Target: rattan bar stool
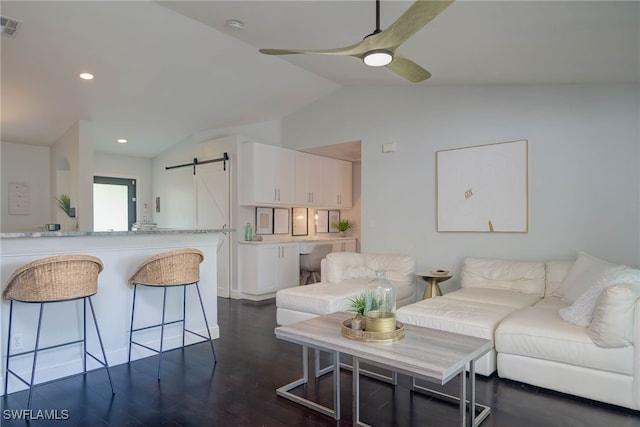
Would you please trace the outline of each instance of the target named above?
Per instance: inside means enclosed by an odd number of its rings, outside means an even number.
[[[134,286],[130,333],[128,361],[131,362],[131,349],[134,344],[156,353],[159,357],[157,376],[159,381],[161,371],[164,340],[164,330],[166,325],[182,323],[182,348],[185,348],[185,333],[188,332],[201,338],[210,343],[215,366],[217,360],[199,287],[200,264],[204,258],[202,252],[196,249],[188,248],[160,253],[144,261],[129,280],[130,284]],[[162,323],[136,328],[134,330],[134,320],[136,301],[136,293],[138,285],[163,288]],[[195,285],[206,328],[207,336],[202,335],[194,331],[187,329],[185,320],[187,296],[186,289],[188,285]],[[166,311],[167,291],[169,287],[183,287],[182,318],[171,321],[166,321]],[[161,327],[159,350],[133,340],[133,333],[157,327]]]
[[[23,383],[29,387],[28,409],[31,405],[37,360],[39,352],[70,345],[82,343],[83,349],[83,372],[74,375],[87,374],[87,354],[106,369],[112,393],[115,394],[110,371],[94,310],[91,296],[97,293],[98,274],[104,269],[101,260],[92,256],[75,254],[50,257],[34,261],[17,269],[8,280],[1,297],[10,301],[4,393],[7,394],[9,373],[14,376]],[[39,348],[44,305],[48,303],[56,303],[72,301],[83,299],[83,312],[82,339]],[[40,303],[35,344],[34,350],[11,354],[11,340],[14,305],[15,301],[25,303]],[[102,361],[87,350],[87,301],[88,301],[97,336],[102,354]],[[33,353],[33,359],[30,380],[26,380],[9,368],[11,358]]]

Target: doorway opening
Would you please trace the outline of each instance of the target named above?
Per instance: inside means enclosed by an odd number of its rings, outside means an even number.
[[[93,231],[126,231],[131,230],[133,225],[136,221],[136,180],[134,179],[94,176],[93,193],[94,221]]]

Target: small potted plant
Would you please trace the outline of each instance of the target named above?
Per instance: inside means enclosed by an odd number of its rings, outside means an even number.
[[[68,216],[72,218],[73,217],[70,196],[66,194],[61,194],[59,198],[56,199],[58,203],[59,208]]]
[[[338,230],[339,231],[341,236],[346,236],[347,230],[348,230],[353,228],[355,224],[348,219],[340,219],[335,225]]]
[[[363,330],[363,320],[367,303],[367,299],[365,293],[363,293],[355,297],[348,299],[349,303],[350,310],[354,315],[351,321],[351,328],[354,330]]]

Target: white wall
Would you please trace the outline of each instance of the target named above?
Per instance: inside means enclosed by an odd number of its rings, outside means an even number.
[[[1,142],[1,178],[2,188],[0,205],[2,213],[0,227],[0,233],[36,231],[47,223],[61,223],[63,231],[74,231],[76,227],[76,219],[69,218],[58,208],[56,198],[62,193],[70,194],[73,206],[78,207],[79,217],[87,217],[84,231],[91,231],[93,226],[93,175],[126,178],[135,178],[137,182],[137,214],[139,219],[146,215],[150,218],[154,207],[151,197],[151,159],[121,156],[99,153],[86,153],[87,147],[91,143],[85,141],[83,150],[79,148],[81,136],[80,125],[76,124],[52,147],[38,146]],[[28,183],[30,188],[31,206],[30,215],[8,215],[8,182],[21,182]],[[86,165],[78,166],[81,157]]]
[[[640,90],[638,85],[472,86],[442,87],[425,84],[398,88],[344,88],[285,118],[282,125],[283,146],[298,149],[362,139],[362,250],[368,252],[405,252],[415,257],[419,269],[447,268],[457,272],[464,256],[498,257],[545,260],[559,258],[573,258],[582,250],[615,262],[640,265],[640,255]],[[441,233],[436,232],[436,187],[435,154],[438,150],[516,140],[529,140],[529,232],[525,234]],[[382,153],[380,145],[392,142],[398,144],[396,153]]]
[[[91,231],[93,226],[93,181],[92,177],[93,161],[93,149],[91,123],[80,119],[51,147],[50,155],[51,165],[51,177],[52,207],[56,222],[62,224],[62,231]],[[71,199],[71,206],[76,208],[76,218],[70,218],[59,209],[56,204],[56,199],[61,194],[68,194]]]
[[[50,189],[50,165],[49,161],[50,151],[49,147],[1,142],[0,147],[0,156],[1,160],[0,173],[0,180],[2,184],[0,194],[0,203],[1,213],[0,232],[4,233],[17,232],[27,232],[36,231],[43,228],[46,223],[52,223],[51,206],[52,201]],[[8,194],[8,185],[12,182],[26,183],[29,187],[30,203],[30,212],[26,215],[9,215]]]
[[[136,207],[137,220],[142,221],[145,216],[151,221],[155,207],[155,203],[152,199],[151,194],[151,159],[144,158],[123,156],[101,153],[95,153],[94,158],[93,175],[119,178],[136,179],[137,200]]]

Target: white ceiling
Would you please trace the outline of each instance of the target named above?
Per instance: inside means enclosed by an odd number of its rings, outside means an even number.
[[[1,37],[1,141],[47,145],[54,142],[78,120],[92,121],[95,151],[137,156],[152,157],[188,136],[207,129],[237,126],[280,118],[342,86],[413,85],[385,69],[368,68],[355,58],[302,55],[273,57],[260,54],[257,48],[333,48],[354,44],[375,29],[375,1],[109,1],[2,1],[1,14],[24,21],[16,37]],[[403,54],[430,71],[434,77],[416,85],[473,84],[636,83],[640,81],[640,1],[499,1],[459,0],[398,49]],[[382,1],[382,29],[394,21],[412,2]],[[238,19],[246,23],[243,31],[234,30],[224,25],[228,19]],[[81,71],[92,71],[97,79],[87,83],[76,78]],[[123,136],[131,142],[121,146],[114,141]]]

